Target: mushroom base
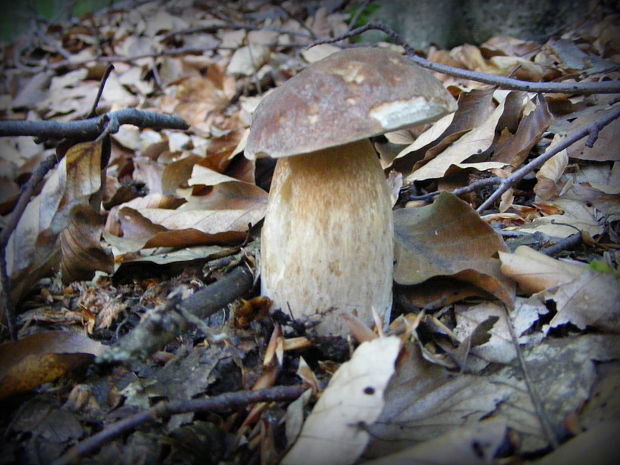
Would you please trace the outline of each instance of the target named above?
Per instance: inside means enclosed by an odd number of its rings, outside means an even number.
[[[350,312],[369,325],[373,324],[372,308],[381,316],[389,316],[392,302],[393,248],[393,218],[387,183],[374,149],[368,139],[308,154],[279,159],[275,169],[261,239],[261,265],[262,293],[274,301],[274,308],[290,311],[295,318],[318,323],[317,332],[322,335],[346,335],[349,329],[341,314]]]

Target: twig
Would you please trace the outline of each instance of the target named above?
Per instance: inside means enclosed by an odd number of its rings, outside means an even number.
[[[482,187],[494,185],[501,184],[503,178],[497,177],[491,177],[478,180],[466,186],[465,186],[448,191],[446,191],[458,196],[461,195],[478,190]],[[440,194],[445,191],[437,191],[421,195],[412,195],[406,196],[406,194],[403,195],[403,200],[407,201],[414,200],[429,200]]]
[[[90,111],[87,118],[97,117],[96,111],[104,89],[105,88],[105,84],[111,73],[114,69],[114,66],[111,64],[109,64],[104,72],[104,74],[101,79],[98,91]]]
[[[552,256],[568,248],[574,247],[582,242],[582,236],[581,232],[579,232],[557,241],[554,245],[544,248],[540,251],[545,255]]]
[[[223,28],[256,30],[263,30],[308,38],[314,38],[311,34],[298,31],[294,31],[268,26],[262,26],[245,23],[231,23],[227,22],[221,24],[190,28],[178,31],[172,32],[163,37],[161,41],[165,41],[177,35],[191,34],[201,32],[215,32]]]
[[[74,462],[79,458],[94,451],[107,442],[124,433],[133,429],[142,424],[175,414],[204,411],[217,411],[234,409],[258,402],[270,402],[291,401],[297,399],[307,388],[301,385],[282,386],[252,391],[241,391],[222,394],[215,397],[168,402],[162,401],[149,410],[140,412],[113,424],[96,434],[70,448],[66,453],[54,461],[51,465],[68,465]]]
[[[200,319],[205,319],[239,297],[245,295],[252,287],[254,278],[252,272],[242,264],[215,282],[202,289],[183,301],[169,300],[165,306],[151,310],[139,326],[125,336],[116,344],[110,347],[97,359],[97,363],[106,363],[137,359],[142,359],[153,353],[178,336],[179,332],[186,328],[191,323],[182,314],[187,312]],[[183,311],[177,311],[177,307],[181,307]]]
[[[416,55],[414,50],[393,30],[385,25],[377,23],[369,23],[365,25],[342,34],[338,37],[316,41],[309,45],[308,48],[319,44],[335,42],[361,34],[369,30],[380,30],[390,37],[393,41],[402,46],[410,59],[419,65],[437,72],[447,74],[452,76],[489,84],[503,89],[520,90],[531,92],[554,93],[581,93],[585,94],[600,93],[620,93],[620,80],[596,82],[563,83],[547,82],[537,82],[525,81],[458,68],[436,63]]]
[[[482,212],[486,209],[497,199],[513,185],[520,180],[527,174],[542,166],[546,161],[555,155],[578,141],[584,137],[590,135],[587,142],[590,147],[593,143],[592,135],[597,133],[614,120],[620,117],[620,105],[610,111],[600,118],[596,120],[590,125],[580,128],[571,135],[567,137],[513,173],[508,177],[502,179],[499,188],[485,201],[477,208],[478,213]]]
[[[65,122],[49,121],[13,121],[5,120],[0,122],[0,137],[17,136],[34,136],[48,138],[75,138],[94,139],[101,133],[110,122],[117,126],[124,124],[131,124],[141,128],[186,130],[190,127],[184,120],[177,116],[171,115],[164,115],[130,108],[104,114],[97,117],[76,121]]]
[[[6,247],[11,236],[22,216],[36,188],[50,170],[59,162],[60,158],[55,154],[49,156],[38,165],[27,182],[23,186],[19,197],[16,204],[0,234],[0,303],[4,304],[8,328],[11,339],[15,340],[17,335],[15,325],[15,311],[10,296],[11,289],[10,278],[7,271],[6,254]]]
[[[363,12],[367,7],[370,1],[371,0],[364,0],[357,8],[357,9],[354,15],[350,18],[349,23],[349,31],[351,31],[355,26],[359,18]]]
[[[300,26],[301,27],[308,32],[310,38],[311,38],[316,41],[317,37],[317,36],[315,32],[309,27],[305,24],[306,23],[293,15],[285,8],[281,5],[278,5],[277,8],[283,12],[287,17],[288,18],[293,20],[297,22]]]

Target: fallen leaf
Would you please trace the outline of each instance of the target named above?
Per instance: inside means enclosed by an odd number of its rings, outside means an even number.
[[[538,200],[546,201],[554,198],[559,194],[560,190],[559,182],[568,164],[568,156],[566,150],[563,150],[546,161],[536,174],[537,182],[533,189],[536,194]]]
[[[487,223],[480,219],[479,215],[466,203],[449,193],[441,193],[432,205],[420,208],[399,209],[394,212],[395,234],[395,251],[396,263],[394,273],[394,279],[398,284],[409,285],[421,283],[434,276],[451,276],[470,283],[490,293],[512,307],[514,285],[499,272],[499,261],[495,256],[497,252],[508,250],[503,241]]]
[[[556,303],[557,314],[550,322],[550,327],[556,327],[563,324],[571,323],[583,330],[588,325],[608,332],[620,333],[620,280],[611,273],[601,273],[585,268],[577,278],[569,282],[564,283],[555,289],[550,289],[544,294],[548,298],[553,299]]]
[[[537,251],[527,246],[519,246],[513,254],[500,251],[499,255],[501,263],[501,272],[505,275],[515,280],[524,292],[530,294],[539,292],[574,280],[582,274],[586,265],[557,260]]]
[[[380,457],[374,460],[364,461],[360,465],[452,465],[456,464],[477,465],[486,465],[493,462],[495,457],[499,451],[507,433],[506,423],[505,419],[493,418],[470,426],[450,431],[438,437],[408,448],[396,453]]]
[[[32,335],[17,341],[6,342],[0,346],[0,400],[14,394],[29,391],[44,383],[52,381],[64,375],[69,371],[103,353],[105,346],[98,342],[73,332],[52,331]]]
[[[554,429],[559,428],[562,421],[570,414],[578,411],[586,399],[590,398],[592,388],[597,376],[597,367],[599,363],[618,359],[620,355],[620,337],[615,335],[588,334],[582,336],[547,339],[538,344],[534,344],[524,349],[523,354],[532,384],[536,389]],[[489,379],[492,384],[508,389],[509,394],[503,403],[499,404],[495,415],[507,418],[509,427],[517,434],[521,443],[519,449],[521,454],[540,450],[548,446],[547,442],[520,370],[508,365]]]
[[[442,177],[451,165],[463,162],[473,155],[481,153],[488,149],[491,145],[494,139],[496,126],[504,110],[504,105],[502,102],[484,122],[462,136],[434,158],[405,177],[405,182],[408,184],[418,181]]]
[[[101,240],[104,224],[104,218],[88,205],[73,208],[71,215],[71,219],[67,227],[60,235],[60,242],[62,253],[61,269],[63,282],[68,283],[75,281],[88,280],[92,278],[96,271],[113,272],[113,257],[110,251],[103,248]]]
[[[386,337],[363,343],[358,347],[349,361],[340,366],[307,419],[299,436],[292,448],[283,459],[281,463],[287,465],[326,463],[333,465],[355,463],[366,446],[371,435],[361,424],[372,424],[380,414],[384,404],[383,395],[389,380],[394,373],[396,360],[401,346],[400,340],[395,337]]]
[[[28,291],[33,283],[47,273],[53,266],[57,265],[60,257],[60,249],[58,245],[59,234],[68,227],[73,207],[89,204],[92,195],[101,189],[101,143],[86,142],[75,145],[68,150],[66,155],[47,179],[40,194],[31,199],[9,240],[6,249],[7,271],[12,283],[11,297],[15,303]]]
[[[508,163],[514,167],[520,166],[524,161],[533,147],[540,139],[551,123],[553,117],[544,98],[539,95],[535,99],[535,109],[525,116],[520,122],[516,133],[511,137],[501,146],[496,148],[491,161]]]
[[[447,433],[455,428],[460,429],[476,425],[483,418],[491,414],[501,402],[507,398],[510,391],[507,387],[493,383],[484,377],[474,375],[452,374],[440,366],[431,364],[424,359],[417,345],[408,345],[404,355],[400,357],[396,373],[391,380],[385,394],[385,407],[375,422],[367,427],[371,441],[363,457],[376,458],[405,449]]]

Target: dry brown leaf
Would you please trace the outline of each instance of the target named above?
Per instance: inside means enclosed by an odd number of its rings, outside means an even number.
[[[385,394],[385,406],[376,422],[367,426],[366,430],[370,433],[371,441],[363,456],[369,458],[376,458],[408,448],[456,429],[477,425],[481,419],[491,414],[496,408],[510,394],[510,389],[498,383],[496,384],[481,376],[450,373],[442,367],[431,364],[424,359],[417,345],[407,345],[399,359],[396,373],[391,379]]]
[[[104,224],[104,218],[88,205],[74,207],[71,213],[71,219],[66,229],[61,233],[60,242],[62,253],[61,269],[63,282],[68,283],[73,281],[90,280],[94,275],[95,271],[113,272],[113,258],[112,253],[102,247],[101,240]]]
[[[387,455],[374,460],[364,461],[360,465],[452,465],[456,464],[467,465],[487,465],[493,462],[495,457],[504,441],[507,430],[505,419],[493,418],[468,427],[455,429],[436,438],[393,454]]]
[[[420,284],[406,287],[401,290],[403,297],[410,303],[420,308],[437,308],[455,303],[470,297],[488,297],[488,294],[471,284],[448,277],[434,277]]]
[[[66,374],[67,372],[101,354],[105,348],[102,344],[76,333],[57,331],[51,331],[32,335],[18,341],[3,343],[0,347],[0,400],[13,394],[28,391],[35,388],[41,384],[52,381]]]
[[[452,276],[471,283],[495,296],[511,307],[514,296],[514,285],[499,272],[499,261],[495,256],[497,252],[508,250],[503,241],[488,224],[481,220],[478,214],[466,203],[449,193],[441,193],[432,205],[426,207],[395,210],[395,250],[396,260],[394,279],[399,284],[408,285],[417,284],[437,276]]]
[[[424,159],[414,164],[413,169],[418,168],[434,158],[456,140],[464,134],[483,123],[492,113],[495,108],[492,89],[480,89],[459,95],[458,108],[454,114],[445,116],[433,124],[425,134],[420,135],[421,142],[414,141],[413,150],[405,149],[397,156],[404,159],[395,161],[395,168],[408,174],[411,170],[411,163],[406,163],[409,157],[417,158],[417,154],[423,153]]]
[[[556,213],[534,219],[531,223],[521,226],[517,229],[522,232],[532,233],[539,232],[558,238],[565,238],[577,232],[584,232],[593,237],[601,234],[604,230],[604,226],[596,220],[594,206],[588,206],[583,200],[574,200],[566,198],[557,198],[548,204],[555,212],[559,209],[561,213]],[[541,204],[536,206],[540,208]]]
[[[12,300],[17,301],[28,291],[33,283],[47,273],[59,261],[60,249],[58,245],[58,236],[69,224],[71,212],[75,206],[88,205],[92,195],[98,192],[101,186],[101,143],[84,142],[71,147],[54,171],[48,178],[40,194],[31,200],[7,244],[7,271],[12,283]]]
[[[232,75],[249,76],[255,75],[260,68],[268,61],[271,53],[268,46],[252,43],[251,44],[237,49],[233,54],[226,70],[227,73]]]
[[[551,123],[553,117],[544,98],[537,96],[535,100],[535,109],[523,118],[520,122],[516,133],[501,146],[496,149],[492,159],[494,161],[502,162],[510,164],[514,167],[520,166],[527,157],[530,151],[540,139]]]
[[[514,253],[499,252],[501,264],[501,272],[516,281],[524,292],[530,294],[539,292],[574,280],[582,274],[585,268],[583,264],[570,263],[558,260],[541,253],[527,246],[521,246],[516,249]]]
[[[350,361],[343,364],[334,375],[305,423],[297,441],[281,462],[285,465],[296,465],[322,463],[328,463],[333,465],[350,464],[356,461],[366,446],[370,436],[367,430],[359,427],[360,423],[371,424],[377,419],[384,405],[383,394],[389,381],[395,370],[395,363],[401,347],[401,341],[396,337],[383,337],[361,344],[354,353]]]
[[[566,150],[563,150],[548,160],[547,160],[536,174],[537,182],[533,189],[536,194],[538,199],[546,201],[554,198],[559,194],[560,190],[559,181],[568,165],[568,156]]]
[[[583,160],[600,161],[620,161],[620,150],[618,149],[617,136],[620,132],[620,120],[616,119],[606,126],[599,132],[595,143],[592,148],[585,146],[589,137],[585,137],[568,147],[567,150],[569,157]],[[599,109],[598,111],[578,117],[570,126],[566,135],[556,135],[552,144],[588,125],[613,108],[608,106]]]
[[[494,140],[496,127],[499,120],[504,110],[504,105],[502,102],[482,124],[474,128],[469,132],[465,134],[430,161],[414,171],[404,179],[407,184],[423,180],[442,177],[450,167],[452,165],[464,162],[468,158],[473,155],[481,153],[488,149]]]
[[[549,289],[545,294],[546,298],[553,299],[556,303],[557,314],[550,323],[551,328],[564,324],[571,323],[583,330],[588,326],[615,333],[620,333],[620,280],[611,273],[601,273],[585,268],[576,279],[561,285],[556,289]]]

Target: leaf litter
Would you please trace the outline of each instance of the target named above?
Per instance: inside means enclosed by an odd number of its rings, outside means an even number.
[[[363,344],[318,339],[289,321],[281,329],[256,301],[237,302],[209,317],[203,326],[187,330],[148,359],[114,367],[111,372],[96,365],[84,369],[105,344],[112,344],[175,294],[191,295],[219,281],[241,256],[253,263],[244,246],[256,242],[256,227],[263,217],[272,165],[247,161],[242,154],[253,112],[263,95],[309,64],[343,47],[342,43],[303,48],[316,37],[332,37],[347,31],[351,13],[326,4],[314,10],[290,3],[238,9],[232,3],[217,13],[209,5],[167,9],[150,1],[131,9],[108,9],[68,26],[40,31],[60,42],[70,57],[34,39],[16,55],[4,46],[6,83],[0,89],[3,119],[33,118],[68,121],[87,116],[108,58],[117,67],[105,85],[100,112],[133,107],[181,115],[192,125],[188,132],[123,127],[113,136],[107,173],[101,174],[100,148],[90,142],[73,146],[30,203],[7,248],[8,269],[13,282],[13,301],[19,305],[20,342],[1,345],[2,396],[31,391],[8,412],[6,456],[50,461],[60,456],[68,447],[157,400],[176,400],[304,381],[313,389],[290,405],[261,403],[251,408],[198,415],[184,413],[128,434],[127,441],[109,440],[90,460],[103,464],[118,456],[160,463],[247,463],[314,463],[318,452],[345,463],[453,463],[467,456],[470,464],[528,457],[531,463],[569,463],[586,449],[610,444],[609,433],[618,429],[617,378],[619,227],[617,120],[602,130],[591,148],[585,138],[554,157],[504,195],[497,211],[480,216],[474,210],[490,193],[483,188],[457,196],[444,192],[431,204],[424,194],[460,188],[485,178],[504,177],[618,104],[607,95],[541,94],[491,88],[475,81],[437,74],[458,101],[458,110],[434,123],[385,135],[389,144],[375,143],[385,168],[404,182],[396,185],[396,318],[388,328],[363,329],[351,318],[352,336]],[[617,15],[599,14],[598,21],[589,21],[542,45],[512,37],[493,37],[483,44],[426,51],[430,60],[519,80],[618,80]],[[26,138],[3,138],[0,170],[3,216],[13,208],[19,187],[51,150]],[[539,252],[578,232],[581,242],[550,257]],[[291,349],[299,337],[311,342],[305,349]],[[212,343],[213,330],[225,335],[224,343]],[[545,434],[544,422],[552,425],[555,442]],[[528,383],[519,363],[519,350],[527,368]],[[601,449],[601,462],[616,451]],[[537,396],[544,407],[542,414],[534,405]]]

